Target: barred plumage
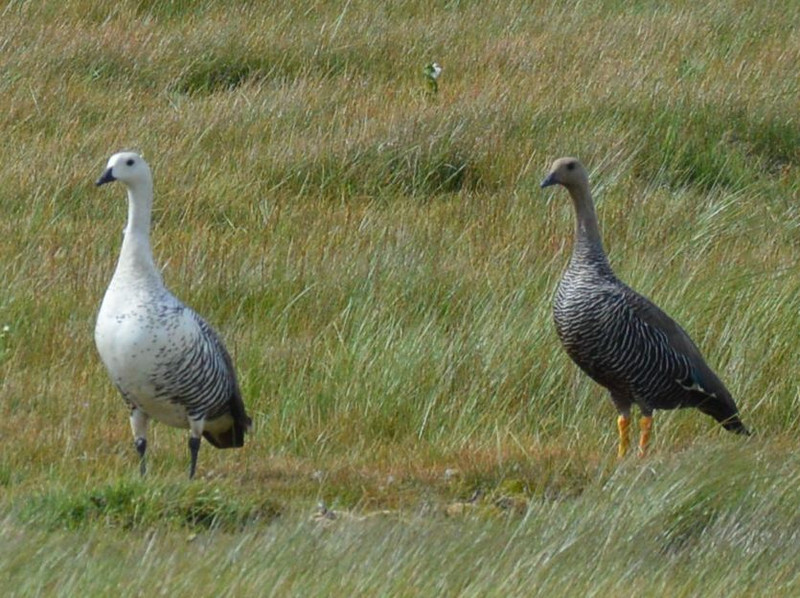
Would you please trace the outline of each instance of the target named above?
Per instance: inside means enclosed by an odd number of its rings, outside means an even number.
[[[627,433],[632,404],[637,404],[643,415],[639,452],[644,455],[649,439],[653,410],[695,407],[719,421],[728,430],[743,434],[750,434],[739,418],[737,406],[725,386],[708,366],[694,343],[681,327],[655,305],[616,278],[604,252],[585,169],[575,158],[562,158],[555,162],[541,187],[562,184],[572,196],[576,217],[575,243],[569,264],[558,286],[554,303],[554,317],[557,333],[568,355],[591,378],[608,389],[619,414],[620,456],[624,455],[628,447]]]
[[[190,429],[190,477],[194,477],[201,435],[217,448],[241,447],[252,422],[246,413],[231,359],[222,342],[214,331],[199,315],[183,304],[166,289],[154,264],[149,240],[152,204],[152,176],[146,163],[137,153],[123,152],[111,157],[98,185],[118,180],[126,185],[128,197],[128,222],[117,267],[102,302],[95,327],[95,339],[99,354],[113,381],[131,410],[130,421],[140,459],[140,470],[144,475],[148,420],[152,418],[174,427]]]

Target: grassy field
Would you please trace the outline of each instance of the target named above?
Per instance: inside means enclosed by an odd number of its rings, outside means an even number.
[[[800,102],[800,13],[779,2],[416,2],[236,2],[208,1],[20,2],[0,6],[0,148],[0,586],[14,595],[534,596],[797,596],[800,592],[800,416],[798,332],[800,328]],[[148,478],[140,479],[125,409],[101,365],[93,344],[94,318],[117,258],[127,209],[121,187],[94,188],[109,155],[121,149],[141,150],[155,173],[154,249],[168,286],[218,328],[234,358],[255,431],[239,452],[201,448],[197,480],[188,482],[187,432],[152,426]],[[575,154],[589,167],[607,250],[618,275],[681,321],[735,396],[753,438],[736,438],[696,411],[658,413],[652,455],[616,462],[615,411],[603,391],[580,374],[560,349],[551,321],[550,300],[571,248],[572,208],[565,192],[538,189],[552,159]],[[444,66],[437,94],[430,91],[421,71],[434,59]]]

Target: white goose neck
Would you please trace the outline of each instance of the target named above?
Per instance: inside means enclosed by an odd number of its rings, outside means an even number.
[[[153,193],[152,182],[146,181],[127,185],[128,205],[128,219],[124,235],[120,256],[114,278],[119,278],[140,284],[162,284],[161,277],[155,266],[150,245],[150,233]]]

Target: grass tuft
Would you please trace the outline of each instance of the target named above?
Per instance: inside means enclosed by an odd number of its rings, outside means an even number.
[[[93,488],[76,491],[65,489],[52,489],[34,496],[20,511],[21,521],[50,530],[60,529],[77,530],[99,525],[127,530],[144,529],[157,525],[183,527],[194,529],[236,531],[251,525],[267,523],[277,517],[281,511],[280,507],[266,499],[256,503],[243,504],[228,495],[218,486],[178,485],[164,485],[140,482],[120,481]]]

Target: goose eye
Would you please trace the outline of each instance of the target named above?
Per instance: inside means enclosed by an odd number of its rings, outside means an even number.
[[[128,159],[126,162],[127,166],[133,166],[134,164],[134,159]]]
[[[567,164],[567,169],[571,171],[574,170],[575,166],[575,163],[573,162],[571,162]]]

